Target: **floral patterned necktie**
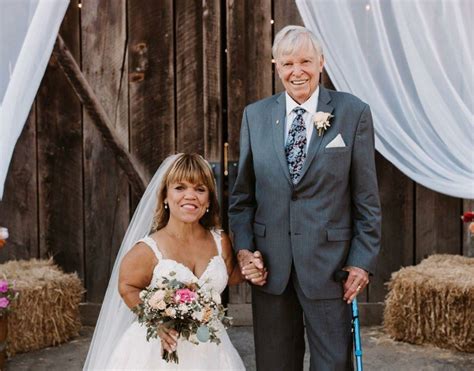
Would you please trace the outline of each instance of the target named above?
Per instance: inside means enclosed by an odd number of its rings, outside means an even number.
[[[306,111],[305,109],[298,107],[293,110],[296,114],[296,116],[293,121],[290,128],[285,148],[285,152],[289,168],[290,178],[295,185],[299,180],[300,175],[306,156],[306,147],[307,141],[305,124],[303,119],[303,115]]]

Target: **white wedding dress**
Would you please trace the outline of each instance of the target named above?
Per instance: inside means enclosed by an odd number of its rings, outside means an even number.
[[[231,342],[223,325],[219,331],[219,337],[222,342],[218,345],[211,342],[195,344],[179,338],[177,344],[177,351],[180,363],[168,363],[162,359],[161,339],[154,339],[146,340],[146,329],[135,320],[123,334],[109,360],[106,369],[111,370],[246,370],[241,358]],[[221,255],[222,251],[220,231],[210,230],[216,243],[218,254],[211,259],[201,277],[196,277],[190,269],[184,265],[171,259],[164,259],[154,240],[150,236],[139,241],[148,245],[158,258],[158,263],[155,267],[149,287],[155,287],[158,280],[161,276],[166,275],[171,271],[176,272],[176,279],[183,282],[197,282],[202,288],[211,288],[220,293],[225,289],[228,279],[226,265]]]

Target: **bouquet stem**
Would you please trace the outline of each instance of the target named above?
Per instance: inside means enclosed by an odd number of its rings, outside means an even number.
[[[172,352],[169,352],[164,349],[163,348],[162,355],[162,359],[169,363],[172,362],[178,364],[179,362],[179,360],[178,355],[176,350]]]

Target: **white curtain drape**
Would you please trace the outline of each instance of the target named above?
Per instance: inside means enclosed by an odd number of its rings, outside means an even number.
[[[474,136],[473,113],[474,98],[472,21],[474,17],[474,2],[470,0],[419,0],[353,0],[349,1],[305,0],[295,0],[305,25],[322,41],[328,74],[337,90],[350,92],[369,103],[373,111],[376,141],[376,149],[402,172],[415,181],[435,191],[460,198],[474,199]]]
[[[57,36],[59,28],[68,6],[70,0],[0,0],[0,199],[2,198],[6,176],[15,145],[20,135],[43,76]]]

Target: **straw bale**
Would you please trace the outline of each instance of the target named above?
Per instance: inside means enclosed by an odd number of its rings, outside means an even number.
[[[9,313],[8,328],[8,339],[7,352],[10,356],[19,353],[56,345],[67,341],[73,337],[77,336],[81,327],[79,307],[84,290],[80,280],[76,274],[65,274],[54,264],[53,260],[42,260],[32,259],[28,260],[10,261],[0,265],[0,276],[4,276],[11,282],[15,282],[15,286],[20,295],[12,305],[13,312]]]
[[[384,326],[387,333],[397,340],[401,340],[415,344],[430,343],[443,348],[452,348],[466,352],[474,352],[474,258],[453,255],[441,254],[432,256],[422,261],[419,265],[403,268],[392,274],[391,280],[388,284],[389,290],[385,301],[384,320]]]

